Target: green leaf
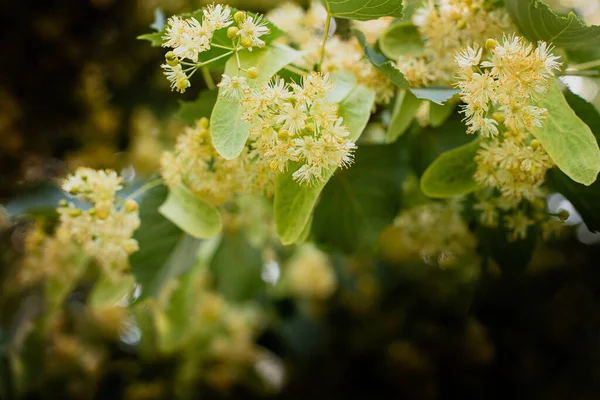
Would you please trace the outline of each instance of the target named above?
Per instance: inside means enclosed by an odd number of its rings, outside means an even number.
[[[234,159],[240,154],[244,147],[249,133],[249,124],[241,119],[243,108],[239,102],[231,102],[219,96],[216,102],[211,117],[211,132],[213,143],[218,153],[226,159]],[[302,53],[286,46],[274,45],[264,49],[240,53],[241,66],[246,69],[254,66],[258,68],[259,72],[258,78],[247,81],[251,86],[258,86],[269,80],[281,69],[301,57]],[[226,63],[225,74],[232,76],[238,75],[237,61],[233,58]],[[240,76],[246,77],[246,73],[240,70]]]
[[[315,209],[312,231],[317,242],[334,247],[348,253],[376,247],[382,229],[390,224],[399,212],[402,184],[409,172],[408,157],[401,144],[392,145],[363,145],[357,150],[355,163],[350,169],[338,171],[323,190],[321,199]]]
[[[391,16],[397,18],[402,18],[402,0],[320,0],[329,13],[335,17],[342,18],[364,21],[376,19],[386,16]]]
[[[333,90],[327,93],[325,98],[328,102],[333,103],[339,103],[343,101],[350,93],[354,89],[356,85],[356,81],[354,75],[348,71],[343,70],[339,70],[331,74],[330,78],[334,86]]]
[[[474,158],[480,145],[479,140],[475,140],[467,144],[441,154],[427,169],[422,176],[420,186],[424,194],[430,197],[439,198],[447,198],[467,194],[476,190],[479,187],[473,178],[477,168]]]
[[[411,91],[417,98],[422,99],[430,100],[434,103],[441,105],[446,101],[461,91],[459,90],[450,88],[442,87],[429,87],[425,88],[412,88]]]
[[[114,305],[132,293],[135,285],[135,280],[133,276],[126,275],[115,281],[103,275],[95,284],[88,298],[87,304],[92,307],[99,307],[107,305]]]
[[[223,237],[221,242],[215,253],[210,266],[211,271],[215,279],[216,287],[220,293],[224,295],[227,300],[233,302],[241,302],[256,299],[265,286],[261,276],[263,262],[261,251],[250,244],[242,232],[237,232]]]
[[[386,142],[389,143],[395,142],[399,137],[403,135],[410,126],[421,104],[421,100],[417,99],[409,90],[399,90],[396,98],[391,121],[386,134]]]
[[[180,101],[179,103],[180,107],[175,116],[189,125],[193,125],[195,121],[205,117],[210,118],[214,106],[217,100],[218,90],[205,90],[199,94],[196,100],[192,101]]]
[[[600,170],[600,151],[598,143],[591,130],[575,113],[571,108],[562,93],[557,82],[553,82],[548,93],[539,106],[548,109],[548,116],[543,122],[543,126],[533,131],[534,135],[540,142],[547,153],[561,170],[574,181],[590,186],[595,180]]]
[[[452,114],[456,108],[456,104],[454,102],[450,102],[443,105],[441,105],[434,103],[429,103],[429,122],[432,127],[436,128],[441,127]]]
[[[383,33],[378,42],[381,51],[388,59],[397,60],[402,56],[415,57],[423,54],[424,48],[424,43],[416,27],[409,21],[402,21],[392,25]]]
[[[222,225],[222,221],[220,213],[216,208],[197,196],[181,183],[171,189],[165,202],[159,208],[160,213],[188,234],[195,238],[204,239],[209,238],[220,232]]]
[[[277,180],[274,199],[274,214],[278,233],[283,244],[287,245],[299,241],[311,216],[314,207],[318,198],[326,183],[336,171],[334,167],[326,172],[324,182],[311,186],[300,185],[292,179],[292,174],[299,168],[296,166],[289,169],[286,173],[279,176]],[[371,116],[371,110],[375,101],[375,92],[365,87],[360,85],[355,87],[348,96],[339,106],[338,112],[350,132],[349,140],[356,141],[364,130]]]
[[[566,16],[560,16],[554,13],[544,2],[537,0],[505,0],[505,6],[522,34],[528,39],[533,42],[541,40],[551,43],[558,47],[563,47],[571,50],[585,48],[597,48],[600,44],[600,26],[588,26],[577,17],[574,13],[570,13]]]
[[[391,80],[394,84],[400,88],[409,88],[410,85],[402,73],[395,66],[395,65],[382,54],[377,52],[369,46],[364,33],[355,28],[352,31],[364,49],[364,53],[367,59],[382,73]]]
[[[416,173],[420,177],[434,160],[443,153],[468,143],[474,138],[470,135],[466,134],[466,127],[459,114],[453,114],[450,119],[445,122],[444,125],[438,128],[428,127],[421,130],[415,122],[408,133],[400,140],[407,140],[410,148],[411,164]]]
[[[130,264],[132,273],[143,289],[139,300],[152,296],[158,296],[163,286],[167,281],[184,273],[194,265],[196,258],[196,251],[199,241],[185,234],[175,225],[159,213],[158,209],[165,200],[168,194],[168,189],[162,185],[145,193],[140,204],[140,213],[141,226],[135,233],[134,238],[138,241],[140,250],[130,256]]]
[[[159,31],[161,32],[157,32],[144,34],[137,36],[138,41],[139,40],[146,40],[150,42],[152,47],[159,47],[162,45],[163,41],[162,37],[164,36],[164,31]]]
[[[600,196],[600,182],[598,180],[589,186],[585,186],[575,182],[558,169],[555,168],[549,171],[546,178],[549,186],[554,190],[559,192],[568,199],[579,213],[587,227],[591,231],[600,231]],[[593,105],[580,97],[569,91],[565,93],[565,97],[571,107],[575,112],[592,130],[595,135],[596,139],[600,138],[600,114]]]

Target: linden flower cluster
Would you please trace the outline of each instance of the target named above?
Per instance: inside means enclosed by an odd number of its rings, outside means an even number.
[[[413,86],[448,85],[454,81],[456,67],[452,59],[453,54],[473,42],[480,42],[489,37],[497,37],[506,32],[510,32],[514,30],[510,21],[510,17],[504,8],[492,6],[485,0],[428,0],[424,6],[418,9],[412,19],[424,41],[424,48],[423,55],[416,57],[404,56],[397,60],[396,66],[401,71]]]
[[[455,265],[461,258],[474,253],[476,246],[476,240],[461,216],[462,205],[458,200],[445,203],[437,202],[415,207],[404,211],[396,218],[394,225],[400,237],[394,239],[394,245],[405,250],[396,252],[399,254],[419,256],[429,263],[434,263],[442,267],[449,267]]]
[[[323,97],[334,88],[327,74],[313,73],[303,77],[302,84],[288,84],[278,76],[258,89],[249,88],[245,81],[238,87],[234,87],[232,83],[234,79],[225,75],[220,85],[222,94],[234,100],[240,98],[244,109],[242,119],[250,123],[249,134],[251,154],[265,159],[272,170],[284,173],[292,162],[300,163],[300,167],[293,174],[293,179],[301,184],[314,184],[325,180],[327,172],[333,168],[349,166],[353,160],[354,143],[348,139],[350,132],[338,115],[336,106],[327,102]]]
[[[238,12],[232,16],[230,7],[219,4],[213,4],[203,10],[201,21],[192,16],[184,19],[178,16],[169,17],[165,31],[163,47],[173,48],[166,55],[166,63],[161,66],[167,78],[171,84],[171,88],[182,93],[191,86],[189,78],[199,67],[206,65],[223,57],[230,55],[243,48],[252,51],[252,47],[263,47],[266,42],[260,38],[270,32],[266,22],[261,15],[252,16],[244,12]],[[228,27],[227,36],[232,42],[232,47],[214,44],[213,39],[215,32]],[[219,47],[230,51],[212,59],[199,62],[200,54],[209,50],[213,47]],[[181,65],[188,66],[185,70]]]
[[[461,98],[465,103],[463,110],[469,134],[478,132],[484,139],[476,157],[478,168],[475,178],[477,182],[485,186],[498,189],[503,196],[513,198],[520,202],[522,197],[532,201],[540,195],[540,186],[543,182],[547,170],[553,166],[552,161],[537,140],[533,139],[532,132],[542,126],[547,110],[537,106],[547,91],[554,71],[559,69],[558,57],[551,55],[552,48],[543,42],[538,43],[537,49],[515,36],[507,36],[500,45],[494,40],[488,40],[486,45],[490,50],[489,60],[482,61],[482,50],[479,46],[469,47],[456,55],[456,61],[459,66],[459,81],[457,85],[461,90]]]
[[[287,43],[295,46],[306,53],[300,65],[307,69],[312,69],[315,64],[319,63],[323,32],[327,16],[325,8],[318,1],[313,1],[309,9],[305,12],[300,6],[287,3],[275,9],[268,15],[270,20],[277,25],[285,27],[287,35]],[[321,72],[332,73],[339,70],[348,71],[353,74],[358,83],[373,89],[376,94],[376,100],[378,104],[388,104],[395,93],[394,84],[365,58],[363,49],[358,41],[354,38],[344,40],[337,36],[329,38],[326,44],[324,61],[321,67]],[[383,18],[379,20],[356,23],[360,29],[365,31],[370,42],[375,37],[380,35],[390,22],[390,18]]]
[[[318,300],[324,300],[330,297],[337,287],[337,281],[336,276],[328,256],[313,245],[309,244],[301,245],[288,263],[285,271],[287,283],[287,288],[291,294],[299,297]]]
[[[254,157],[254,153],[247,146],[240,156],[232,160],[226,160],[218,154],[212,143],[209,127],[209,122],[208,118],[202,118],[192,127],[186,127],[184,133],[178,137],[174,152],[164,152],[161,158],[161,175],[168,186],[173,187],[182,183],[199,196],[214,205],[220,205],[232,200],[236,194],[264,194],[270,197],[274,190],[276,173],[270,169],[269,165],[263,158]]]
[[[59,224],[54,235],[62,242],[73,241],[82,247],[84,253],[93,258],[100,267],[111,277],[128,269],[128,256],[138,250],[138,242],[132,238],[134,231],[139,227],[138,204],[133,200],[126,200],[122,206],[118,207],[116,203],[116,193],[122,189],[122,179],[113,171],[94,170],[87,168],[79,168],[75,173],[66,179],[62,186],[63,190],[85,201],[91,202],[94,206],[87,210],[78,209],[73,203],[64,203],[58,208],[59,218]]]

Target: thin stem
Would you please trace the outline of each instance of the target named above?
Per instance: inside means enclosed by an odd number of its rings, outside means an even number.
[[[209,69],[205,67],[203,67],[202,70],[203,77],[205,81],[208,88],[208,89],[212,90],[216,88],[214,81],[211,74],[210,73]]]
[[[234,51],[230,51],[207,61],[202,63],[197,64],[202,67],[209,64],[220,59],[228,56],[232,54],[233,52]]]
[[[562,76],[589,76],[591,77],[600,76],[600,71],[596,71],[594,70],[590,71],[584,70],[583,71],[573,70],[568,69],[566,70],[559,75]]]
[[[162,179],[158,178],[156,179],[148,182],[143,185],[128,196],[125,200],[131,200],[158,186],[162,184]]]
[[[324,61],[325,55],[325,48],[328,37],[331,24],[332,15],[328,11],[327,16],[326,23],[324,32],[323,39],[320,51],[320,60],[318,65],[317,66],[317,71],[320,72]]]
[[[298,67],[292,65],[288,65],[283,68],[291,72],[301,75],[307,74],[305,73],[308,72]]]
[[[239,75],[239,71],[242,70],[241,65],[240,59],[239,56],[239,52],[236,51],[235,54],[237,62],[238,68],[238,73]]]
[[[229,50],[233,51],[236,50],[232,47],[225,46],[213,43],[212,42],[211,47],[213,47]]]
[[[589,69],[597,67],[600,67],[600,60],[596,60],[592,61],[578,64],[574,64],[570,66],[567,69],[567,71],[575,70],[580,71]]]

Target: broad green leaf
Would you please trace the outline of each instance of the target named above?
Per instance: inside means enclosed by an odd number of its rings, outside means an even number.
[[[454,111],[456,107],[456,103],[451,102],[441,105],[431,102],[429,105],[429,122],[432,127],[437,128],[442,126]]]
[[[338,115],[343,118],[344,125],[346,125],[350,132],[348,139],[356,142],[366,127],[369,121],[375,101],[375,94],[373,90],[361,85],[356,85],[347,97],[339,104],[338,111]]]
[[[402,184],[408,173],[408,156],[402,145],[397,143],[393,145],[363,145],[357,150],[355,162],[351,168],[339,171],[335,174],[324,189],[320,200],[315,209],[312,231],[317,242],[350,253],[366,249],[372,249],[377,245],[382,229],[394,220],[399,211],[402,191]]]
[[[327,93],[325,98],[328,102],[333,103],[339,103],[345,99],[356,86],[356,82],[355,78],[353,74],[347,71],[343,70],[339,70],[331,74],[330,78],[334,86],[333,90]]]
[[[135,284],[135,280],[133,276],[129,275],[125,275],[116,280],[113,280],[103,275],[95,284],[88,298],[87,304],[92,307],[99,307],[107,305],[114,305],[121,301],[133,292]]]
[[[286,173],[279,176],[277,180],[274,199],[274,214],[278,233],[283,244],[288,245],[296,242],[300,239],[311,216],[312,211],[323,188],[335,171],[334,167],[326,172],[324,182],[311,186],[300,185],[292,179],[292,174],[300,167],[296,166],[290,168]],[[364,130],[370,118],[371,112],[375,99],[374,91],[360,85],[355,87],[348,96],[339,106],[338,112],[350,132],[349,140],[356,141]]]
[[[399,90],[396,98],[391,121],[386,134],[386,142],[389,143],[395,142],[398,138],[404,134],[409,127],[414,118],[421,103],[421,100],[417,99],[409,90]]]
[[[470,135],[466,134],[466,127],[459,114],[453,114],[441,127],[437,128],[429,127],[422,129],[414,122],[407,134],[399,140],[406,140],[410,148],[411,164],[417,175],[420,177],[434,160],[443,153],[468,143],[474,138]]]
[[[598,180],[589,186],[585,186],[575,182],[558,169],[554,168],[548,172],[547,177],[548,185],[554,190],[559,192],[563,195],[570,201],[581,216],[588,229],[592,231],[600,231],[600,181]],[[564,95],[570,106],[575,112],[592,130],[595,135],[596,139],[600,138],[600,114],[594,106],[585,100],[569,91]]]
[[[467,194],[476,190],[478,186],[473,177],[477,169],[474,159],[480,146],[479,140],[475,140],[470,143],[452,150],[446,152],[440,155],[427,169],[424,173],[421,179],[421,189],[426,196],[437,198],[447,198]]]
[[[168,300],[168,305],[163,313],[154,315],[155,318],[159,318],[160,323],[156,325],[158,333],[157,338],[158,345],[164,353],[171,353],[182,349],[194,335],[198,324],[196,318],[191,318],[194,314],[198,305],[198,280],[204,272],[208,268],[210,260],[214,255],[215,251],[222,239],[217,236],[201,243],[196,253],[197,257],[195,261],[195,265],[183,275],[177,279],[177,284],[170,296]]]
[[[164,32],[160,31],[161,32],[156,32],[144,34],[137,36],[138,41],[139,40],[146,40],[150,42],[152,47],[159,47],[162,45]]]
[[[548,110],[547,118],[543,122],[543,126],[534,131],[534,135],[540,142],[547,153],[561,170],[574,181],[586,185],[590,185],[595,181],[600,169],[600,151],[598,143],[591,130],[575,113],[568,104],[557,83],[553,82],[548,93],[540,105]]]
[[[214,255],[210,264],[210,268],[215,280],[216,288],[228,301],[237,302],[241,302],[256,299],[265,286],[264,282],[261,277],[263,261],[261,251],[250,244],[242,232],[237,232],[228,235],[224,235],[221,242]]]
[[[140,250],[130,256],[130,264],[131,270],[137,282],[143,288],[139,300],[152,296],[158,296],[163,286],[168,280],[179,276],[188,270],[194,265],[196,258],[196,251],[199,241],[185,234],[174,224],[160,214],[158,209],[165,200],[168,194],[168,189],[162,185],[145,193],[140,203],[140,213],[141,226],[135,233],[134,238],[138,241]]]
[[[520,32],[528,39],[533,42],[541,40],[551,43],[558,47],[563,47],[571,50],[585,48],[595,49],[600,45],[600,26],[588,26],[577,17],[574,13],[570,13],[566,16],[560,16],[556,14],[543,2],[539,0],[505,0],[505,5]]]
[[[180,101],[179,103],[180,107],[175,116],[189,125],[193,125],[195,121],[204,117],[210,118],[214,106],[217,100],[218,90],[205,90],[199,94],[196,100],[192,101]]]
[[[402,0],[320,0],[328,12],[335,17],[364,21],[377,19],[386,16],[391,16],[397,18],[402,18]]]
[[[402,73],[395,66],[395,65],[382,54],[377,52],[369,46],[364,33],[357,29],[352,29],[353,34],[355,35],[361,45],[364,49],[364,53],[367,59],[382,73],[391,80],[394,84],[400,88],[409,88],[410,85]]]
[[[204,239],[214,236],[221,230],[222,225],[222,221],[220,213],[216,208],[197,196],[181,183],[171,189],[166,201],[159,207],[159,212],[185,232],[195,238]]]
[[[424,99],[432,101],[434,103],[441,105],[446,101],[461,91],[452,88],[440,87],[428,87],[426,88],[411,88],[412,93],[419,99]]]
[[[219,96],[212,113],[210,129],[214,146],[220,155],[227,159],[234,159],[240,154],[244,147],[249,133],[249,124],[241,119],[243,108],[239,102],[232,102]],[[257,86],[267,81],[281,69],[301,57],[302,53],[289,47],[280,45],[272,45],[265,49],[240,53],[240,61],[242,68],[248,69],[253,66],[257,67],[259,71],[258,79],[248,80],[249,85]],[[238,75],[237,61],[233,58],[226,63],[225,74],[232,76]],[[240,70],[239,75],[246,77],[246,73]]]
[[[413,57],[423,54],[424,48],[424,43],[416,27],[409,21],[401,21],[390,26],[379,39],[379,47],[382,53],[391,60],[398,60],[399,57],[404,56]]]

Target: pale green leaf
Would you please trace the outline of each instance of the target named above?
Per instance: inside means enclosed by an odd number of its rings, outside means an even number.
[[[402,0],[320,0],[329,13],[335,17],[364,21],[376,19],[386,16],[391,16],[397,18],[402,18]]]
[[[218,153],[226,159],[234,159],[240,154],[244,147],[249,134],[249,124],[241,119],[243,108],[239,102],[232,102],[219,96],[212,113],[210,127],[213,143]],[[258,68],[259,72],[258,78],[252,80],[248,79],[248,83],[253,86],[258,86],[269,80],[281,69],[301,57],[302,53],[289,47],[280,45],[273,45],[263,49],[250,52],[245,51],[240,53],[241,68],[247,69],[254,66]],[[233,57],[226,63],[225,74],[232,76],[238,75],[237,60]],[[239,71],[240,76],[247,77],[245,72]]]
[[[334,167],[326,172],[323,182],[313,186],[300,185],[292,179],[292,175],[298,168],[297,164],[285,174],[278,176],[274,200],[274,214],[278,232],[283,244],[291,244],[300,240],[311,215],[317,200],[326,183],[336,171]],[[359,138],[368,123],[375,98],[374,91],[360,85],[355,87],[345,100],[339,106],[339,114],[350,131],[349,139],[355,141]]]
[[[549,91],[539,106],[548,109],[548,116],[543,122],[543,127],[535,130],[534,134],[548,154],[556,164],[560,170],[576,182],[586,185],[590,185],[595,181],[600,169],[600,150],[597,142],[591,130],[575,113],[571,108],[562,93],[557,82],[552,82]]]
[[[195,238],[204,239],[211,237],[218,233],[221,229],[222,225],[222,221],[220,213],[216,208],[197,196],[181,183],[171,189],[166,201],[159,207],[159,212],[185,232]]]
[[[391,80],[394,84],[400,88],[409,88],[410,85],[402,73],[395,66],[395,65],[382,54],[376,51],[369,46],[364,33],[357,29],[352,29],[353,34],[354,34],[363,48],[366,58],[382,73]]]
[[[356,84],[356,80],[354,75],[348,71],[342,70],[338,70],[331,74],[330,78],[334,86],[334,89],[326,94],[325,100],[331,103],[339,103],[343,101],[350,93],[354,88]]]
[[[426,88],[411,88],[412,93],[419,99],[424,99],[432,101],[434,103],[442,105],[446,101],[452,97],[460,92],[460,90],[444,87],[428,87]]]
[[[424,48],[424,43],[416,27],[409,21],[401,21],[390,26],[379,39],[379,47],[382,53],[391,60],[397,60],[400,56],[415,57],[423,54]]]
[[[533,42],[541,40],[551,43],[558,47],[563,47],[571,50],[585,48],[595,49],[600,45],[600,26],[588,26],[577,17],[574,13],[570,13],[566,16],[560,16],[554,13],[544,2],[537,0],[505,0],[505,5],[512,17],[520,32],[527,38]]]
[[[442,105],[431,102],[429,105],[429,123],[432,127],[436,128],[442,126],[446,121],[450,117],[454,111],[456,107],[456,102],[448,102]]]
[[[158,209],[165,200],[168,194],[168,189],[162,185],[145,193],[140,203],[140,217],[141,223],[140,227],[135,233],[134,238],[138,241],[140,250],[130,256],[130,262],[131,270],[142,290],[139,300],[152,296],[158,296],[163,286],[167,281],[183,274],[194,265],[196,258],[196,251],[199,241],[185,234],[175,225],[159,213]]]
[[[422,101],[418,99],[408,90],[399,90],[394,107],[391,121],[386,134],[386,142],[389,143],[395,142],[398,138],[404,134],[413,120]]]
[[[114,280],[106,276],[102,276],[95,284],[93,289],[88,298],[87,304],[92,307],[98,307],[115,305],[132,293],[135,283],[134,277],[130,275],[124,275],[115,279]]]
[[[423,193],[429,197],[438,198],[447,198],[470,193],[476,190],[478,186],[473,177],[477,169],[477,165],[474,159],[480,146],[479,140],[475,140],[467,144],[441,154],[427,169],[421,178],[420,186]]]

